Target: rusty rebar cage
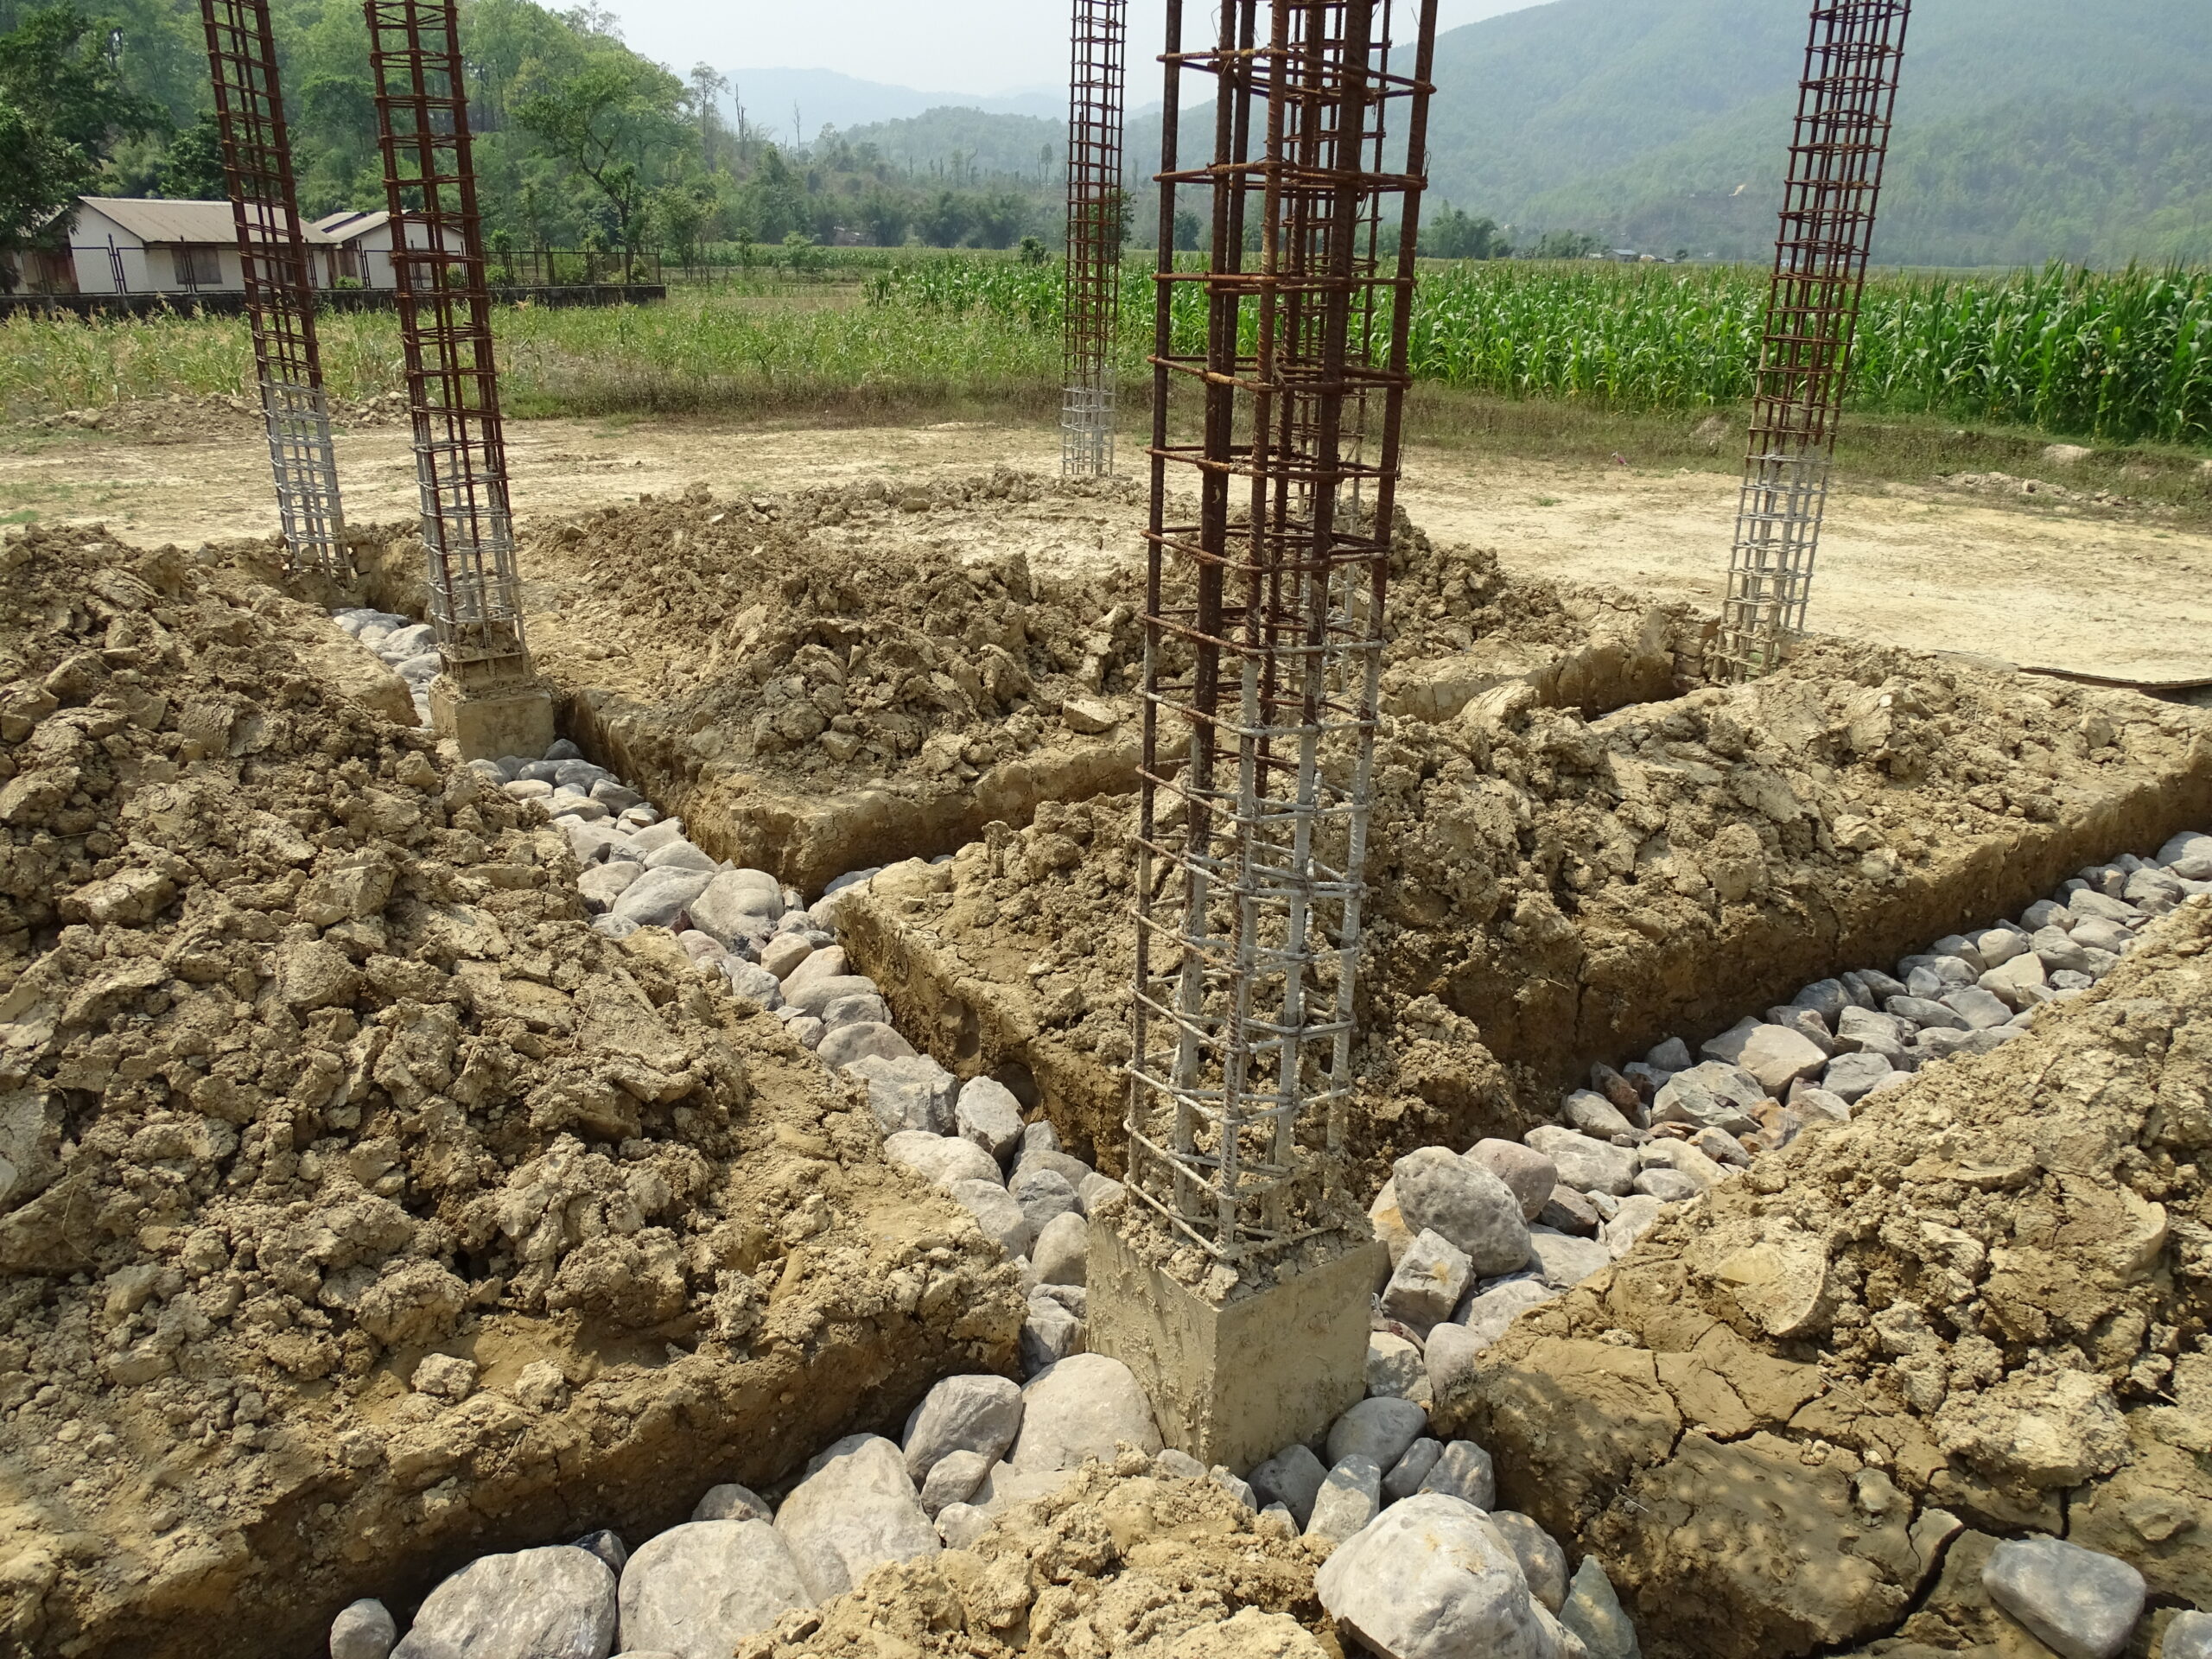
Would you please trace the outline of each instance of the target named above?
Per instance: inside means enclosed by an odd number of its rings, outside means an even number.
[[[1070,104],[1067,144],[1066,247],[1063,274],[1064,400],[1062,416],[1062,474],[1068,476],[1109,476],[1115,469],[1115,352],[1123,232],[1123,110],[1126,69],[1126,0],[1071,0]]]
[[[1910,0],[1827,0],[1814,7],[1779,229],[1735,540],[1732,552],[1718,650],[1726,673],[1740,682],[1778,666],[1802,632],[1822,524],[1835,441],[1885,166]]]
[[[454,0],[364,0],[392,231],[392,256],[417,470],[422,534],[428,550],[430,606],[445,671],[464,692],[529,679],[490,319],[489,297]]]
[[[1192,1244],[1229,1264],[1329,1228],[1354,1058],[1354,993],[1388,569],[1425,149],[1435,0],[1418,0],[1411,73],[1392,73],[1389,0],[1228,0],[1214,46],[1183,49],[1180,0],[1169,0],[1158,248],[1132,1046],[1128,1071],[1130,1191]],[[1211,73],[1217,83],[1211,162],[1189,167],[1177,153],[1184,73]],[[1177,270],[1173,226],[1179,186],[1210,204],[1211,251],[1200,270]],[[1207,307],[1204,343],[1178,340],[1173,298],[1180,285],[1197,285]],[[1384,114],[1395,106],[1406,132],[1397,166],[1387,164]],[[1368,455],[1361,437],[1368,404],[1380,404],[1380,441]],[[1196,501],[1170,493],[1171,477],[1195,486]],[[1387,249],[1386,207],[1399,234]]]
[[[350,572],[328,411],[319,359],[310,257],[300,219],[267,0],[200,0],[223,165],[233,219],[282,533],[290,568],[343,577]]]

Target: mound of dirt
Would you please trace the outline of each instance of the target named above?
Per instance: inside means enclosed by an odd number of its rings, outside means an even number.
[[[712,851],[813,889],[848,870],[958,846],[995,819],[1024,823],[1040,799],[1076,799],[1134,783],[1143,572],[1141,504],[1131,482],[1049,480],[1006,470],[925,486],[868,484],[718,502],[703,488],[530,530],[520,550],[533,651],[580,739],[689,823]],[[1427,718],[1451,713],[1501,679],[1530,678],[1544,700],[1599,712],[1624,702],[1670,695],[1702,652],[1705,632],[1682,611],[1541,582],[1509,582],[1490,555],[1437,548],[1402,516],[1395,533],[1389,706]],[[423,611],[420,552],[407,537],[370,556],[357,599],[417,615]]]
[[[1906,1088],[1872,1098],[1847,1124],[1822,1124],[1653,1230],[1618,1265],[1531,1313],[1441,1390],[1433,1414],[1440,1432],[1471,1434],[1493,1452],[1503,1497],[1602,1558],[1655,1658],[1828,1653],[1893,1636],[1916,1651],[2012,1651],[1979,1586],[1993,1535],[2053,1532],[2139,1567],[2156,1601],[2212,1605],[2212,901],[2197,897],[2160,920],[2094,992],[2041,1010],[2023,1038],[1985,1056],[1925,1070]]]
[[[1320,1554],[1279,1519],[1257,1516],[1212,1480],[1152,1477],[1142,1454],[1131,1452],[1113,1470],[1096,1464],[1053,1497],[1021,1506],[967,1548],[877,1569],[852,1592],[823,1607],[788,1616],[775,1628],[740,1645],[738,1659],[812,1659],[812,1656],[927,1653],[950,1659],[1004,1659],[1010,1655],[1086,1655],[1118,1659],[1322,1659],[1334,1652],[1312,1632],[1325,1624],[1313,1585]]]
[[[866,1107],[762,1014],[724,994],[667,938],[620,945],[588,926],[565,836],[372,709],[388,675],[358,645],[242,567],[194,569],[172,549],[132,556],[95,532],[33,531],[0,550],[0,1630],[38,1652],[295,1653],[353,1596],[416,1591],[463,1557],[604,1524],[645,1530],[679,1519],[711,1475],[768,1486],[836,1434],[891,1422],[945,1370],[1011,1367],[1023,1306],[1014,1274],[961,1209],[883,1160]],[[324,671],[334,659],[359,680],[349,702]]]
[[[2016,911],[2079,867],[2212,818],[2212,716],[2128,694],[2084,690],[1955,659],[1817,644],[1783,673],[1746,688],[1711,688],[1587,721],[1571,709],[1541,707],[1526,681],[1505,683],[1445,722],[1387,718],[1377,741],[1367,879],[1373,896],[1361,985],[1364,1088],[1351,1144],[1374,1167],[1420,1145],[1518,1134],[1549,1117],[1592,1061],[1623,1062],[1674,1033],[1713,1033],[1824,975],[1901,956],[1944,931]],[[888,994],[904,1028],[934,1033],[938,1059],[959,1070],[1027,1067],[1064,1135],[1108,1155],[1119,1137],[1132,941],[1129,797],[1040,805],[1028,827],[961,850],[948,865],[894,868],[853,894],[839,912],[852,950]]]

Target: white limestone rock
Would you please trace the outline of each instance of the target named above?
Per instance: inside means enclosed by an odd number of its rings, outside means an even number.
[[[334,1618],[327,1642],[330,1659],[388,1659],[399,1637],[393,1617],[379,1600],[364,1598],[350,1604]]]
[[[1557,1168],[1549,1158],[1529,1146],[1496,1138],[1485,1138],[1476,1142],[1465,1155],[1466,1160],[1498,1177],[1518,1200],[1523,1221],[1533,1221],[1541,1211],[1559,1179]]]
[[[1419,1492],[1441,1495],[1459,1499],[1486,1512],[1495,1508],[1497,1494],[1494,1463],[1489,1452],[1477,1442],[1462,1440],[1448,1443],[1417,1489]]]
[[[1111,1462],[1120,1442],[1127,1441],[1149,1457],[1163,1446],[1149,1403],[1130,1370],[1122,1362],[1095,1354],[1078,1354],[1061,1361],[1033,1378],[1022,1391],[1024,1415],[1007,1460],[1014,1471],[1027,1472],[1077,1469],[1088,1457]]]
[[[1557,1615],[1565,1603],[1568,1582],[1566,1551],[1535,1521],[1519,1511],[1490,1510],[1491,1522],[1497,1526],[1520,1563],[1532,1595],[1548,1610]]]
[[[1340,1544],[1357,1533],[1373,1520],[1381,1509],[1382,1470],[1369,1457],[1355,1454],[1342,1459],[1330,1471],[1318,1493],[1304,1531],[1305,1537]]]
[[[1575,1573],[1559,1614],[1560,1624],[1581,1641],[1591,1659],[1641,1659],[1640,1645],[1634,1628],[1597,1556],[1587,1554]]]
[[[938,1461],[957,1451],[982,1454],[988,1464],[999,1460],[1013,1443],[1021,1426],[1025,1408],[1021,1388],[1010,1379],[993,1374],[969,1374],[944,1378],[934,1385],[909,1419],[904,1438],[905,1466],[912,1481],[925,1483]]]
[[[816,1459],[810,1473],[784,1500],[773,1525],[790,1549],[810,1598],[818,1603],[845,1592],[877,1566],[935,1554],[942,1548],[933,1522],[924,1511],[899,1446],[881,1436],[859,1434],[837,1440]]]
[[[1528,1258],[1528,1232],[1519,1198],[1497,1175],[1440,1147],[1425,1147],[1400,1159],[1394,1164],[1391,1185],[1405,1225],[1415,1234],[1433,1230],[1469,1256],[1475,1272],[1482,1276],[1520,1268]]]
[[[2113,1556],[2056,1538],[2038,1536],[1999,1542],[1982,1569],[1982,1585],[1993,1604],[2063,1659],[2113,1659],[2124,1649],[2145,1605],[2146,1583],[2136,1567]]]
[[[725,1659],[741,1640],[769,1627],[785,1614],[813,1602],[783,1536],[762,1519],[723,1519],[682,1524],[650,1538],[632,1555],[622,1573],[620,1589],[621,1632],[628,1651],[664,1651],[684,1659]]]
[[[695,1522],[719,1521],[772,1520],[773,1508],[752,1490],[740,1484],[728,1483],[711,1486],[695,1507],[690,1520]]]
[[[1421,1233],[1405,1250],[1382,1294],[1382,1313],[1422,1332],[1452,1316],[1473,1275],[1471,1258],[1441,1235],[1430,1229]]]
[[[1637,1169],[1635,1152],[1557,1125],[1542,1125],[1530,1130],[1523,1138],[1528,1144],[1553,1161],[1560,1183],[1578,1192],[1626,1195]]]
[[[978,1076],[961,1084],[955,1108],[956,1133],[980,1147],[1002,1166],[1020,1143],[1024,1126],[1020,1103],[1008,1088],[991,1078]]]
[[[948,1189],[961,1180],[980,1180],[996,1185],[1001,1174],[996,1162],[982,1149],[963,1140],[938,1135],[925,1130],[905,1130],[887,1135],[882,1146],[887,1158],[914,1171],[933,1184]]]
[[[943,1511],[955,1503],[965,1503],[972,1497],[997,1459],[978,1452],[957,1450],[945,1455],[932,1467],[922,1486],[919,1499],[923,1510],[935,1521],[941,1521]]]
[[[573,1546],[555,1546],[482,1557],[443,1580],[423,1602],[408,1634],[393,1651],[393,1659],[605,1659],[611,1651],[618,1613],[616,1576],[599,1557]]]
[[[1364,1380],[1370,1395],[1402,1398],[1427,1409],[1432,1399],[1432,1389],[1421,1349],[1401,1337],[1383,1331],[1370,1332]]]
[[[1388,1659],[1556,1659],[1558,1643],[1541,1621],[1519,1563],[1498,1530],[1472,1505],[1440,1494],[1424,1493],[1392,1506],[1355,1536],[1338,1546],[1316,1575],[1319,1598],[1337,1623]]]
[[[1031,1251],[1032,1264],[1041,1284],[1083,1286],[1087,1281],[1088,1224],[1079,1213],[1067,1212],[1056,1217],[1039,1230]]]
[[[1428,1427],[1426,1409],[1408,1400],[1380,1395],[1358,1402],[1338,1418],[1328,1432],[1326,1452],[1332,1467],[1355,1455],[1368,1457],[1379,1469],[1391,1467]]]
[[[1033,1225],[1013,1197],[995,1180],[965,1179],[955,1182],[948,1190],[950,1196],[969,1211],[985,1235],[999,1243],[1009,1258],[1026,1256],[1035,1237]]]

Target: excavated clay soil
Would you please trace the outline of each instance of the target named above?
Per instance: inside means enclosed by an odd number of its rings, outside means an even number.
[[[1022,1309],[1014,1274],[960,1209],[884,1160],[865,1105],[761,1015],[711,991],[672,941],[619,946],[587,925],[565,838],[382,715],[395,684],[375,660],[251,568],[130,551],[89,532],[11,532],[0,547],[0,1631],[10,1653],[296,1656],[353,1596],[416,1594],[470,1556],[606,1525],[645,1531],[682,1519],[706,1478],[772,1486],[830,1438],[889,1426],[947,1371],[1010,1368]]]
[[[1375,897],[1361,991],[1363,1088],[1353,1141],[1376,1164],[1416,1146],[1518,1132],[1548,1118],[1593,1061],[1620,1064],[1674,1032],[1717,1031],[1827,974],[1900,956],[1953,929],[2018,909],[2083,863],[2158,842],[2212,813],[2212,716],[2130,694],[2087,691],[1955,659],[1823,645],[1765,683],[1630,707],[1592,722],[1509,685],[1444,722],[1389,720],[1379,741],[1368,878]],[[854,953],[948,1067],[1027,1071],[1064,1135],[1114,1160],[1122,1110],[1122,1001],[1131,967],[1129,798],[1048,805],[997,852],[971,845],[947,865],[888,870],[840,912]]]
[[[1847,1124],[1823,1123],[1653,1230],[1617,1265],[1523,1317],[1436,1402],[1433,1432],[1472,1436],[1494,1452],[1501,1504],[1535,1516],[1576,1559],[1595,1555],[1621,1592],[1649,1659],[1847,1655],[1853,1659],[2049,1659],[2049,1651],[1991,1605],[1979,1577],[1998,1536],[2050,1531],[2137,1565],[2152,1603],[2128,1653],[2151,1655],[2177,1607],[2212,1598],[2212,900],[2197,897],[2160,920],[2095,991],[2039,1012],[2024,1036],[1988,1055],[1925,1070],[1903,1090],[1871,1098]],[[851,1595],[748,1642],[741,1659],[825,1659],[836,1655],[1111,1655],[1120,1659],[1319,1659],[1349,1650],[1313,1600],[1313,1573],[1328,1546],[1290,1541],[1206,1482],[1150,1479],[1135,1455],[1052,1499],[1018,1509],[969,1548],[877,1570]]]
[[[1337,1659],[1340,1649],[1312,1633],[1326,1624],[1313,1589],[1317,1554],[1278,1518],[1257,1516],[1212,1480],[1153,1478],[1141,1452],[1110,1469],[1096,1465],[1052,1497],[1019,1507],[969,1548],[877,1569],[850,1594],[825,1607],[795,1614],[741,1646],[737,1659],[813,1659],[828,1656],[928,1654],[948,1659],[1012,1659],[1012,1656],[1114,1656],[1114,1659]]]
[[[1439,545],[1402,520],[1394,538],[1392,626],[1370,876],[1376,899],[1363,995],[1368,1079],[1359,1135],[1370,1154],[1541,1122],[1593,1059],[1619,1063],[1675,1030],[1717,1029],[1841,967],[1894,957],[1955,926],[2020,906],[2075,868],[2212,818],[2212,715],[2144,697],[2022,676],[1995,662],[1815,640],[1787,672],[1746,689],[1703,685],[1707,624],[1618,593],[1512,577],[1483,551]],[[1124,838],[1132,818],[1137,569],[1123,553],[1138,508],[1128,486],[1066,484],[1003,470],[923,488],[865,484],[727,502],[700,490],[543,529],[522,549],[536,651],[579,741],[676,811],[706,848],[811,890],[851,868],[959,851],[952,866],[880,882],[845,918],[861,961],[944,1065],[1031,1083],[1064,1134],[1114,1160],[1129,932]],[[419,609],[418,554],[409,537],[371,551],[361,591],[378,603]]]
[[[1869,1099],[1847,1124],[1823,1124],[1655,1229],[1618,1265],[1522,1319],[1437,1402],[1439,1432],[1470,1433],[1495,1455],[1502,1499],[1603,1559],[1653,1659],[1736,1659],[1852,1649],[1900,1659],[1935,1653],[2018,1654],[2033,1646],[1986,1601],[1979,1578],[1994,1537],[2040,1530],[2123,1558],[2142,1571],[2155,1608],[2212,1604],[2212,901],[2197,897],[2160,922],[2094,992],[2039,1011],[2024,1037],[1987,1055],[1926,1070],[1906,1089]]]
[[[703,490],[537,528],[519,550],[534,656],[561,696],[567,728],[603,762],[639,780],[716,855],[767,868],[810,892],[849,869],[952,850],[996,822],[1026,823],[1040,801],[1068,801],[1134,785],[1137,757],[1135,685],[1141,658],[1141,500],[1129,481],[1065,482],[1002,469],[925,486],[857,485],[722,501]],[[1401,527],[1388,696],[1394,709],[1446,715],[1504,677],[1534,676],[1548,700],[1597,711],[1669,692],[1702,656],[1706,632],[1684,607],[1652,607],[1621,595],[1504,580],[1486,556],[1440,554],[1416,530]],[[410,536],[371,545],[359,597],[411,614],[423,610],[420,551]]]

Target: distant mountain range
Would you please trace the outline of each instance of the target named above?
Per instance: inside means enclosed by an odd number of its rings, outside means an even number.
[[[2212,29],[2203,0],[1945,0],[1919,7],[1910,26],[1876,254],[1887,263],[1977,264],[2212,256]],[[1770,246],[1806,29],[1806,8],[1770,0],[1556,0],[1447,33],[1438,40],[1431,177],[1437,194],[1517,227],[1582,228],[1644,250],[1760,257]]]
[[[1958,266],[2212,257],[2212,21],[2204,0],[1928,0],[1911,22],[1876,253],[1882,263]],[[1763,257],[1770,246],[1807,24],[1805,0],[1551,0],[1448,30],[1438,40],[1431,161],[1433,196],[1513,226],[1518,241],[1547,229],[1588,231],[1611,245],[1729,257]],[[821,72],[752,72],[740,78],[752,118],[789,131],[791,118],[759,112],[798,102],[810,135],[821,124],[896,122],[949,104],[982,112],[969,121],[933,118],[873,138],[907,165],[928,166],[931,147],[1003,158],[1000,170],[1030,170],[1062,118],[1062,96],[1041,92],[995,102],[880,87]],[[1156,67],[1132,48],[1128,152],[1133,185],[1157,166]]]
[[[954,92],[931,92],[861,79],[825,69],[771,67],[731,71],[735,103],[741,104],[747,120],[780,143],[791,142],[797,119],[805,143],[811,143],[825,124],[841,129],[917,117],[936,108],[956,107],[989,114],[1065,122],[1066,96],[1063,87],[1025,89],[996,98]]]

